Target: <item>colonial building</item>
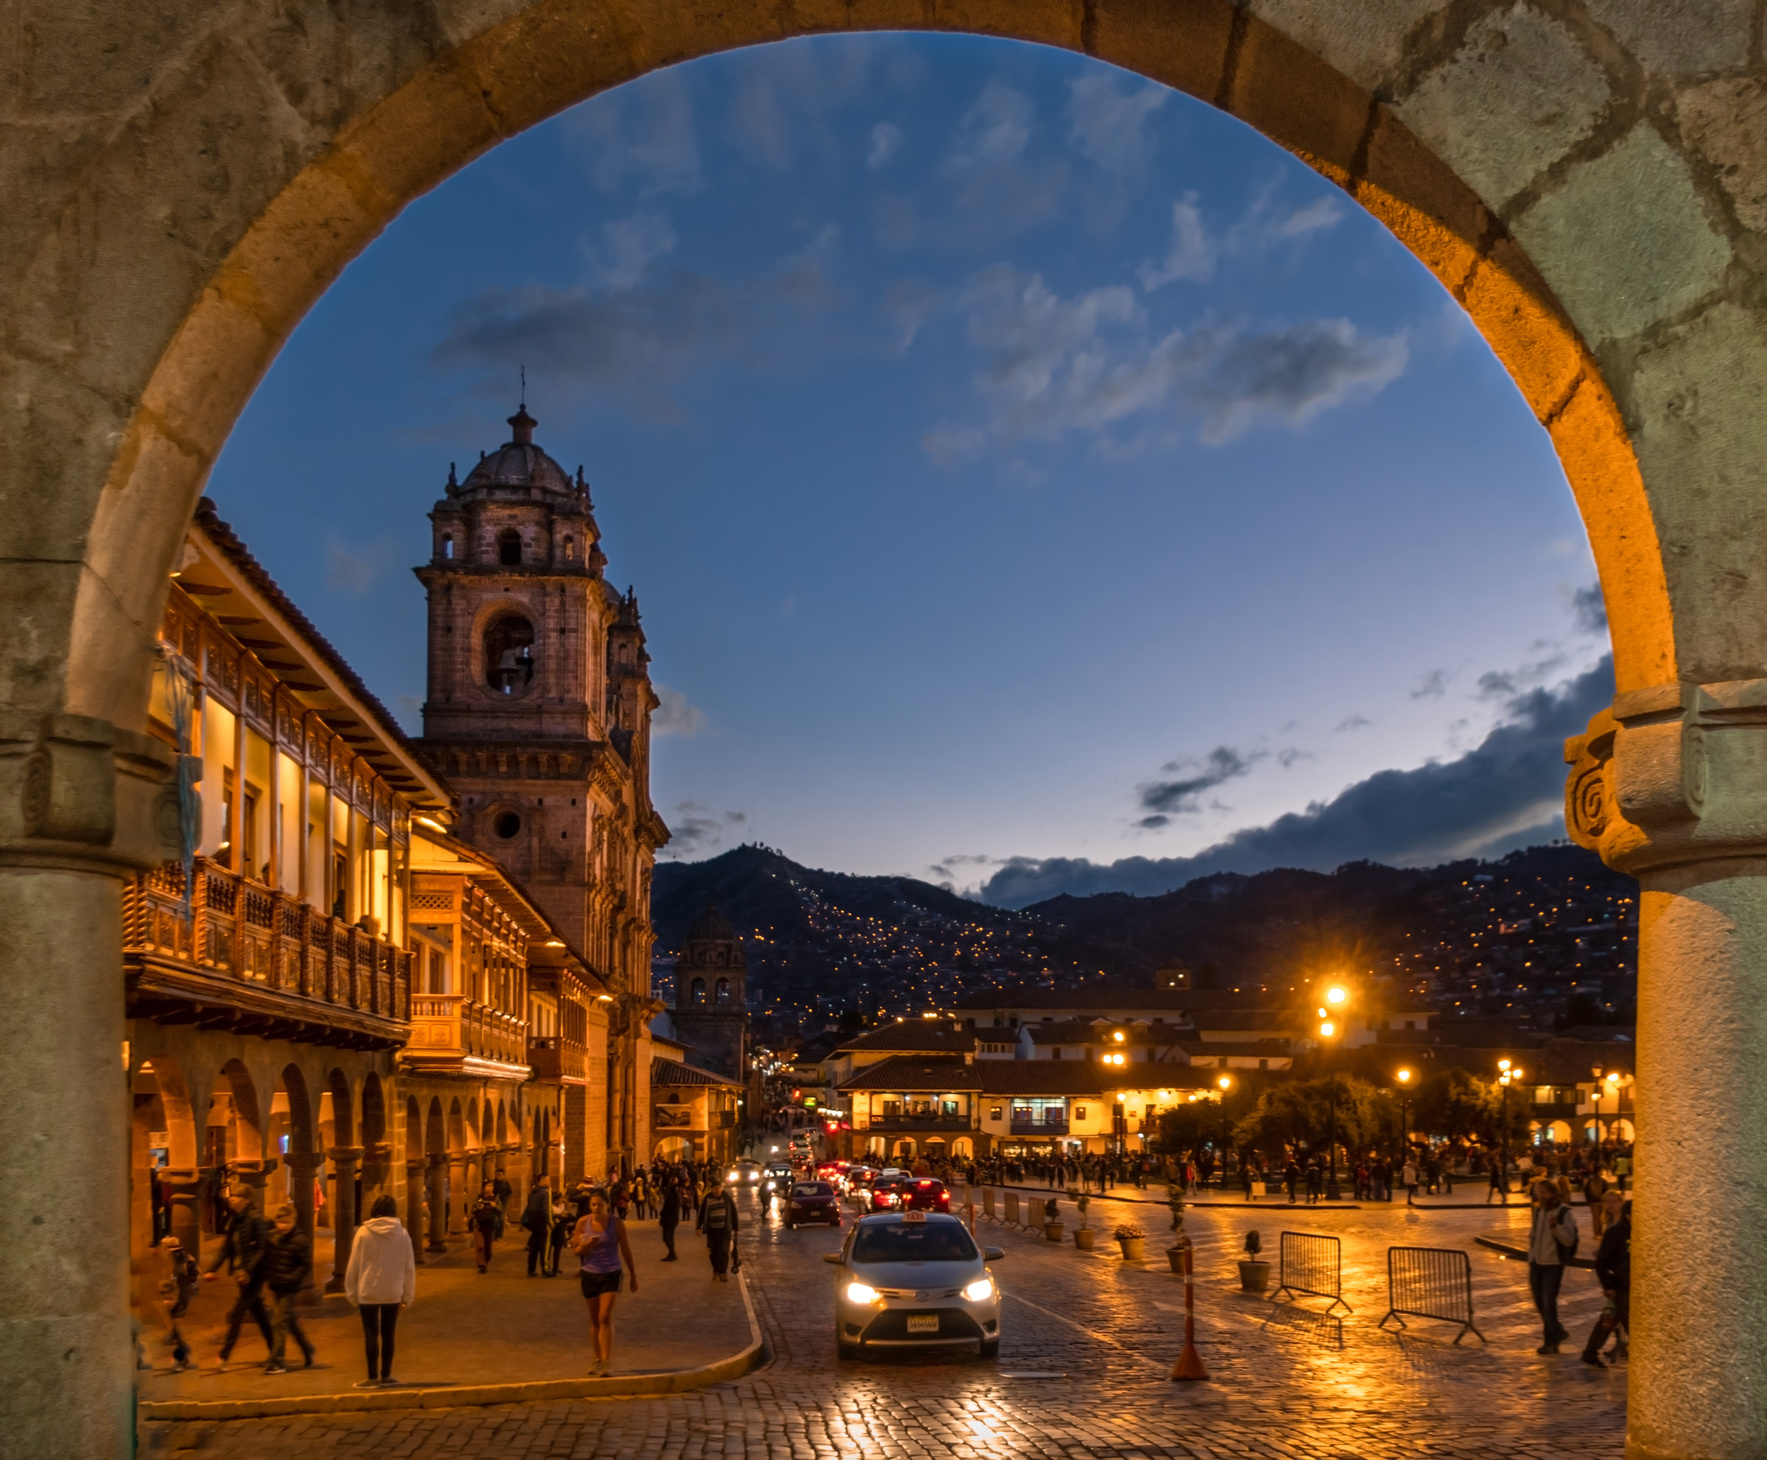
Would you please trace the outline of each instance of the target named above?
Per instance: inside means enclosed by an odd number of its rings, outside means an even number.
[[[698,1054],[700,1064],[740,1083],[747,1081],[749,1014],[746,1003],[746,968],[740,941],[734,929],[716,908],[709,905],[692,924],[675,969],[675,1008],[672,1019],[674,1029]]]
[[[649,1049],[650,882],[655,853],[669,836],[649,797],[650,716],[656,707],[636,598],[609,586],[588,488],[579,469],[574,480],[532,440],[536,421],[522,408],[509,420],[513,437],[459,480],[451,467],[445,495],[432,510],[432,560],[416,570],[428,598],[428,685],[421,750],[430,767],[459,798],[457,835],[508,868],[608,992],[606,1054],[591,1076],[605,1093],[607,1112],[598,1159],[629,1166],[648,1157]]]
[[[404,1196],[412,1134],[394,1092],[397,1051],[407,1040],[414,974],[407,942],[413,820],[448,815],[449,797],[375,697],[289,600],[205,499],[186,539],[160,628],[149,721],[154,732],[181,754],[183,860],[135,881],[124,898],[124,976],[130,1019],[126,1051],[134,1103],[132,1247],[138,1262],[154,1239],[169,1232],[197,1252],[229,1182],[252,1186],[265,1204],[286,1200],[335,1236],[339,1277],[360,1201],[387,1190]]]
[[[709,1161],[720,1166],[735,1158],[743,1087],[739,1082],[716,1074],[693,1062],[693,1049],[673,1035],[667,1014],[660,1016],[653,1034],[655,1052],[650,1077],[652,1100],[652,1159]]]

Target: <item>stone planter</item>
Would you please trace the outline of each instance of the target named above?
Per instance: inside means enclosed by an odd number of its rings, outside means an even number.
[[[1242,1286],[1242,1290],[1253,1293],[1262,1293],[1267,1290],[1271,1265],[1266,1261],[1241,1259],[1238,1264]]]
[[[1063,1240],[1064,1228],[1064,1223],[1060,1221],[1045,1222],[1045,1231],[1048,1241],[1059,1243]]]
[[[1183,1273],[1183,1248],[1176,1246],[1166,1249],[1172,1272],[1179,1275]]]
[[[1138,1262],[1144,1259],[1145,1243],[1145,1238],[1118,1238],[1124,1261]]]
[[[1076,1249],[1091,1252],[1094,1248],[1094,1242],[1095,1234],[1090,1228],[1081,1228],[1075,1232],[1074,1237]]]

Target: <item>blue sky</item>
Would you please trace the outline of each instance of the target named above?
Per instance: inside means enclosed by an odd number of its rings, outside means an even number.
[[[414,731],[425,687],[419,562],[448,467],[506,439],[523,365],[539,443],[590,478],[615,583],[637,587],[664,700],[653,791],[678,837],[667,855],[698,857],[753,838],[826,868],[929,876],[971,889],[1010,869],[1150,863],[1198,870],[1195,855],[1310,806],[1329,809],[1378,772],[1458,765],[1506,728],[1549,730],[1587,699],[1605,647],[1584,533],[1550,446],[1501,368],[1439,285],[1376,223],[1294,159],[1212,109],[1080,57],[1001,41],[897,35],[804,40],[701,60],[603,95],[500,147],[409,208],[322,298],[266,376],[216,467],[209,492],[267,564]],[[1548,822],[1553,794],[1532,751],[1511,764],[1500,811],[1408,819],[1404,836],[1368,839],[1372,854],[1415,860],[1498,843]]]

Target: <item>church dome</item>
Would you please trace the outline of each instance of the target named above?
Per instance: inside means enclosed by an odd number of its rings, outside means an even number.
[[[524,405],[508,420],[513,432],[512,440],[481,458],[461,486],[465,490],[483,487],[539,488],[567,494],[573,490],[571,479],[553,458],[532,442],[532,432],[538,422],[527,413]]]
[[[737,933],[713,903],[709,903],[691,926],[688,935],[689,942],[703,942],[718,941],[733,942],[737,940]]]

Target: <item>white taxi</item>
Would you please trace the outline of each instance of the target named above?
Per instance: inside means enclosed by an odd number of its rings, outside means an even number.
[[[1005,1257],[1001,1248],[979,1248],[961,1221],[950,1215],[914,1210],[862,1217],[851,1230],[842,1252],[826,1254],[825,1261],[838,1266],[835,1302],[837,1352],[842,1359],[856,1358],[865,1347],[977,1344],[982,1358],[995,1357],[1000,1342],[1000,1293],[987,1264]]]

